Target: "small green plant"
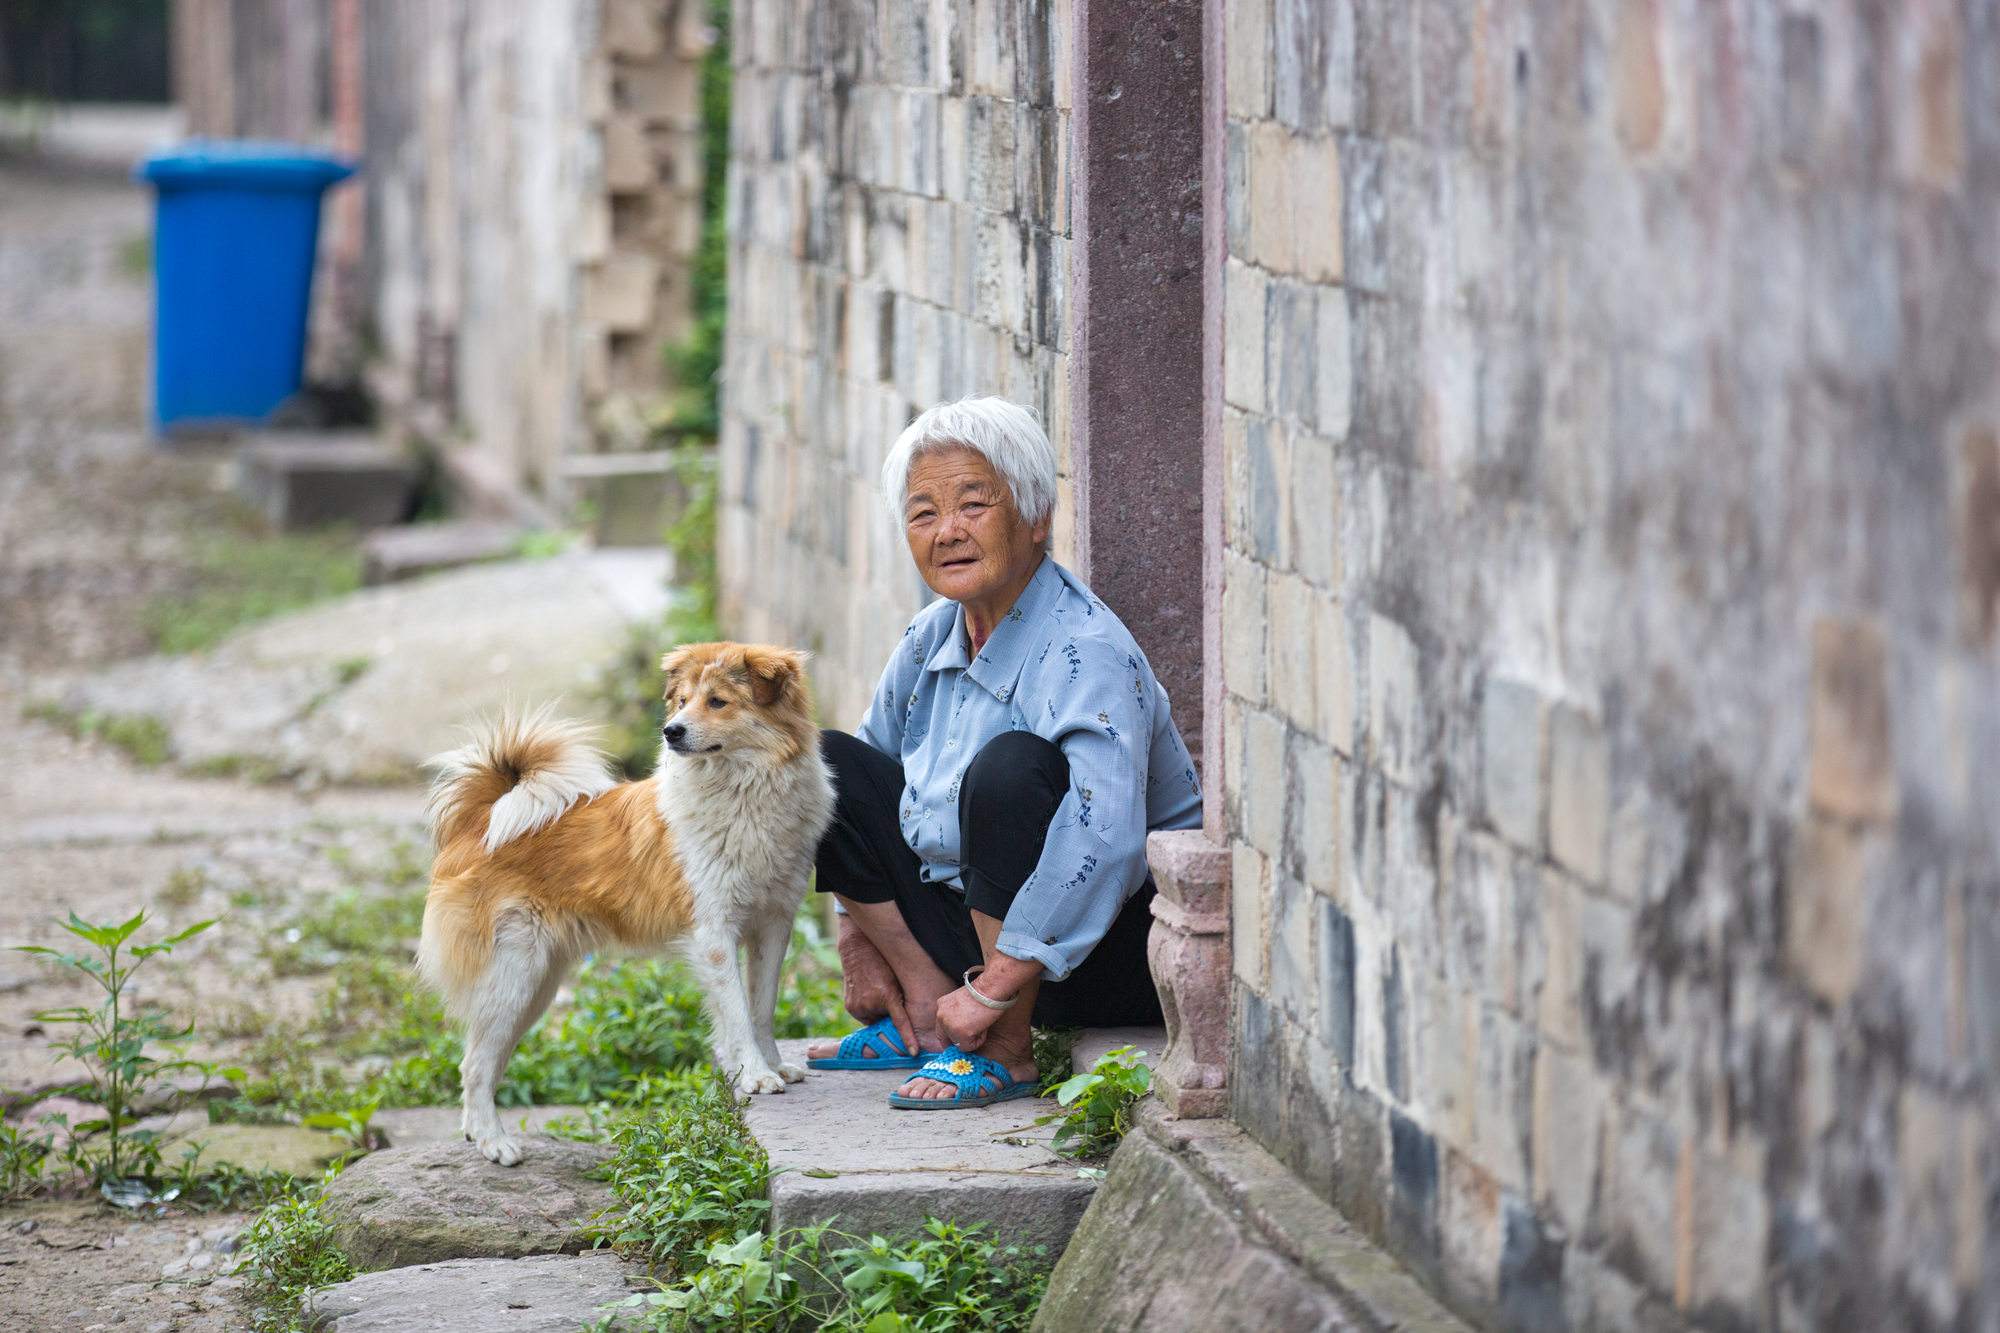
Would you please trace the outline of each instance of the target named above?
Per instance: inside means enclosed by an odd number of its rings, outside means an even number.
[[[536,529],[523,533],[514,544],[514,556],[524,559],[545,559],[560,555],[571,549],[579,539],[578,532],[562,529]]]
[[[865,1242],[833,1251],[830,1257],[847,1299],[821,1326],[844,1333],[955,1333],[959,1330],[988,1330],[997,1333],[1028,1328],[1046,1290],[1048,1263],[1045,1249],[997,1245],[979,1229],[930,1218],[918,1237],[895,1244],[873,1235]]]
[[[1038,1096],[1051,1096],[1057,1086],[1069,1079],[1073,1072],[1072,1052],[1081,1034],[1080,1028],[1036,1028],[1032,1030],[1031,1051],[1037,1070]]]
[[[0,1201],[16,1201],[33,1197],[48,1189],[46,1171],[51,1157],[55,1155],[59,1130],[64,1124],[62,1117],[45,1117],[39,1133],[0,1120]]]
[[[210,885],[210,879],[206,872],[199,867],[183,866],[172,872],[159,894],[160,901],[170,907],[185,908],[193,905]]]
[[[722,1074],[705,1070],[697,1076],[649,1077],[634,1101],[645,1110],[619,1119],[610,1132],[616,1150],[607,1175],[622,1210],[600,1222],[599,1241],[642,1254],[658,1269],[676,1275],[689,1260],[718,1242],[730,1242],[760,1224],[769,1206],[765,1196],[770,1167],[764,1153],[743,1127],[734,1093]]]
[[[120,924],[90,924],[72,912],[62,927],[97,952],[72,954],[41,946],[16,946],[18,951],[42,957],[89,979],[104,992],[97,1007],[76,1006],[40,1012],[36,1020],[73,1028],[73,1035],[53,1042],[57,1050],[84,1065],[86,1077],[65,1091],[103,1109],[104,1116],[72,1126],[73,1135],[106,1134],[106,1149],[96,1168],[100,1189],[122,1200],[130,1194],[125,1184],[133,1169],[157,1167],[158,1150],[147,1131],[127,1132],[134,1118],[132,1106],[153,1083],[179,1070],[208,1070],[203,1063],[179,1056],[174,1047],[192,1035],[192,1025],[176,1028],[155,1010],[129,1008],[124,999],[132,978],[146,963],[214,926],[214,920],[205,920],[151,944],[127,945],[148,919],[143,910]],[[168,1048],[170,1059],[149,1053],[149,1048]]]
[[[26,717],[48,723],[79,739],[98,740],[123,751],[140,767],[156,767],[171,758],[171,735],[164,721],[154,715],[107,713],[95,710],[73,711],[52,703],[30,705],[25,711]]]
[[[931,1218],[916,1237],[902,1241],[846,1236],[823,1224],[771,1237],[758,1229],[709,1243],[679,1280],[612,1306],[613,1315],[637,1311],[654,1330],[821,1330],[827,1333],[1010,1333],[1028,1328],[1046,1291],[1049,1263],[1044,1247],[999,1246],[979,1230]],[[630,1327],[607,1318],[597,1328]],[[853,1243],[834,1249],[828,1242],[842,1239]]]
[[[178,1163],[169,1171],[163,1171],[155,1199],[160,1202],[175,1202],[200,1211],[260,1207],[294,1189],[296,1178],[286,1171],[250,1169],[226,1162],[202,1163],[203,1145],[198,1143],[185,1149]]]
[[[355,535],[341,531],[301,534],[266,535],[248,531],[213,536],[194,547],[192,588],[185,594],[161,598],[148,606],[144,621],[159,650],[170,654],[207,650],[244,625],[357,589],[361,585],[362,561]]]
[[[303,1127],[330,1131],[336,1139],[347,1145],[345,1156],[351,1159],[364,1154],[376,1147],[379,1136],[371,1129],[372,1118],[379,1106],[379,1097],[338,1110],[327,1111],[305,1116],[300,1122]]]
[[[1109,1153],[1129,1130],[1132,1107],[1151,1090],[1152,1070],[1144,1061],[1145,1053],[1126,1045],[1108,1052],[1097,1060],[1091,1069],[1063,1081],[1054,1089],[1057,1102],[1068,1110],[1039,1117],[1035,1124],[1058,1124],[1051,1146],[1059,1154],[1081,1158],[1095,1158]]]
[[[323,1211],[321,1190],[334,1173],[330,1170],[324,1180],[297,1185],[272,1202],[243,1233],[239,1241],[242,1259],[233,1272],[244,1279],[254,1309],[253,1327],[275,1332],[298,1328],[303,1300],[312,1291],[345,1281],[356,1275],[352,1264],[336,1243],[332,1226]]]
[[[616,1320],[616,1311],[642,1311],[646,1327],[659,1330],[784,1330],[800,1325],[805,1320],[805,1307],[792,1266],[784,1261],[793,1255],[777,1249],[760,1229],[729,1240],[716,1239],[707,1246],[684,1278],[655,1292],[634,1295],[613,1308],[614,1314],[592,1327],[605,1330],[631,1328],[631,1320]]]

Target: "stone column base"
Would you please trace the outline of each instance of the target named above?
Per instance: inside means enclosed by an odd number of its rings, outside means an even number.
[[[1150,968],[1161,999],[1167,1035],[1166,1048],[1154,1073],[1154,1092],[1174,1115],[1190,1119],[1222,1116],[1228,1113],[1228,1087],[1231,959],[1229,943],[1228,854],[1198,829],[1157,832],[1148,838],[1148,860],[1159,892],[1151,904],[1155,920],[1147,946]]]

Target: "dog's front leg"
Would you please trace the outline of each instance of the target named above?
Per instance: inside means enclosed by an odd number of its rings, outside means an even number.
[[[783,1092],[786,1082],[769,1064],[755,1037],[734,935],[720,931],[704,931],[695,937],[690,962],[698,978],[709,1010],[716,1059],[719,1067],[731,1076],[738,1094]]]
[[[774,1033],[775,1011],[781,984],[783,963],[792,930],[791,919],[774,914],[747,932],[747,958],[751,992],[750,999],[754,1036],[768,1064],[788,1083],[801,1082],[807,1074],[804,1068],[784,1061],[776,1043]]]

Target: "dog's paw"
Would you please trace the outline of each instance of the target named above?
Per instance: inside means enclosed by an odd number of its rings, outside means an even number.
[[[804,1081],[807,1075],[807,1071],[804,1067],[787,1062],[779,1062],[774,1068],[782,1080],[788,1084],[798,1083]]]
[[[520,1145],[512,1139],[503,1135],[478,1138],[477,1145],[481,1152],[488,1160],[500,1165],[510,1167],[516,1165],[522,1160],[523,1154]]]
[[[785,1081],[780,1075],[769,1070],[745,1070],[736,1080],[734,1086],[738,1095],[749,1095],[779,1093],[785,1090]]]

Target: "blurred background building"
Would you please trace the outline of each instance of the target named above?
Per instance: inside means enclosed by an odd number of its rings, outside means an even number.
[[[190,134],[314,143],[364,162],[359,188],[333,195],[324,236],[312,370],[323,381],[362,383],[388,422],[443,449],[465,481],[514,500],[568,502],[573,478],[664,472],[654,426],[668,383],[661,349],[686,338],[694,323],[692,272],[703,230],[702,59],[716,38],[705,1],[563,0],[524,6],[449,0],[367,5],[358,0],[181,0],[172,9],[176,90]],[[628,455],[621,463],[577,460],[605,453]]]

